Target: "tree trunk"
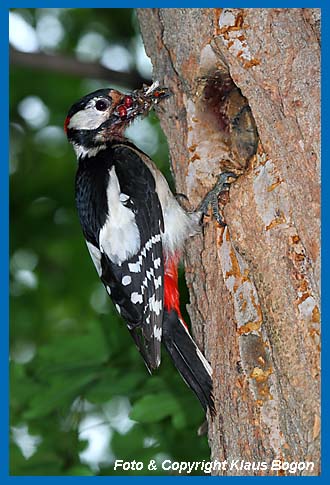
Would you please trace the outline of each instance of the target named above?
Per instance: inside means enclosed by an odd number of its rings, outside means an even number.
[[[319,401],[320,359],[320,279],[319,270],[320,248],[320,179],[319,166],[320,120],[319,78],[320,70],[319,19],[320,11],[316,9],[200,9],[137,9],[146,50],[153,63],[155,79],[172,90],[175,95],[159,108],[160,123],[168,139],[177,191],[186,194],[194,208],[214,184],[219,173],[228,168],[240,175],[231,187],[224,213],[227,226],[221,228],[212,217],[203,227],[203,234],[189,240],[185,256],[186,278],[190,293],[189,311],[195,336],[213,367],[217,416],[209,422],[209,438],[212,460],[227,461],[222,470],[212,472],[221,475],[291,475],[290,470],[271,470],[272,461],[302,462],[294,475],[319,475],[320,405]],[[251,470],[259,462],[267,462],[267,470]],[[241,470],[241,460],[246,462]]]

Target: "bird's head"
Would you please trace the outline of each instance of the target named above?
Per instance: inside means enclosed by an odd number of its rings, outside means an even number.
[[[125,94],[113,89],[100,89],[85,96],[77,102],[71,106],[65,121],[64,129],[70,143],[72,143],[78,156],[89,156],[94,155],[97,151],[105,146],[107,142],[123,139],[125,130],[133,120],[139,116],[148,114],[151,108],[161,100],[169,96],[171,92],[166,88],[160,88],[156,82],[151,86],[136,90],[128,94]]]

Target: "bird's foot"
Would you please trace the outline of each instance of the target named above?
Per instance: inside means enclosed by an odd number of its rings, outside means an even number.
[[[230,183],[237,179],[237,175],[232,172],[224,172],[219,175],[218,180],[214,187],[208,193],[198,207],[197,211],[202,212],[203,215],[207,214],[210,205],[212,210],[213,215],[221,227],[226,226],[223,215],[223,210],[228,200]]]

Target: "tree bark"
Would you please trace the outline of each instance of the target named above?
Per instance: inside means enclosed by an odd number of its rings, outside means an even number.
[[[227,469],[212,472],[221,475],[291,475],[289,470],[271,470],[272,461],[314,463],[314,467],[296,470],[295,475],[319,475],[320,399],[320,273],[320,146],[320,58],[319,9],[200,9],[138,9],[138,16],[147,53],[152,60],[155,79],[172,90],[174,95],[158,109],[161,125],[168,139],[177,191],[185,193],[195,208],[222,170],[230,168],[240,175],[232,185],[224,212],[227,226],[221,228],[211,217],[203,229],[203,234],[192,238],[187,245],[185,257],[186,278],[190,293],[189,311],[195,336],[213,367],[217,416],[209,422],[209,439],[212,460],[228,461]],[[240,144],[240,133],[251,133],[243,119],[244,130],[237,129],[237,113],[248,113],[244,105],[250,106],[259,135],[257,153],[245,159],[233,148]],[[233,97],[237,98],[232,133],[222,127],[221,110],[228,108]],[[250,463],[267,462],[267,470],[240,469],[241,460]],[[230,469],[233,460],[239,460],[239,464]]]

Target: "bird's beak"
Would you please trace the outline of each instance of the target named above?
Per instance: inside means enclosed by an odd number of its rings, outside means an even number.
[[[122,122],[126,123],[130,122],[138,116],[147,115],[151,109],[161,101],[172,94],[168,88],[160,87],[156,81],[150,87],[144,86],[140,90],[136,90],[129,94],[122,96],[112,114],[112,122],[115,124]]]

